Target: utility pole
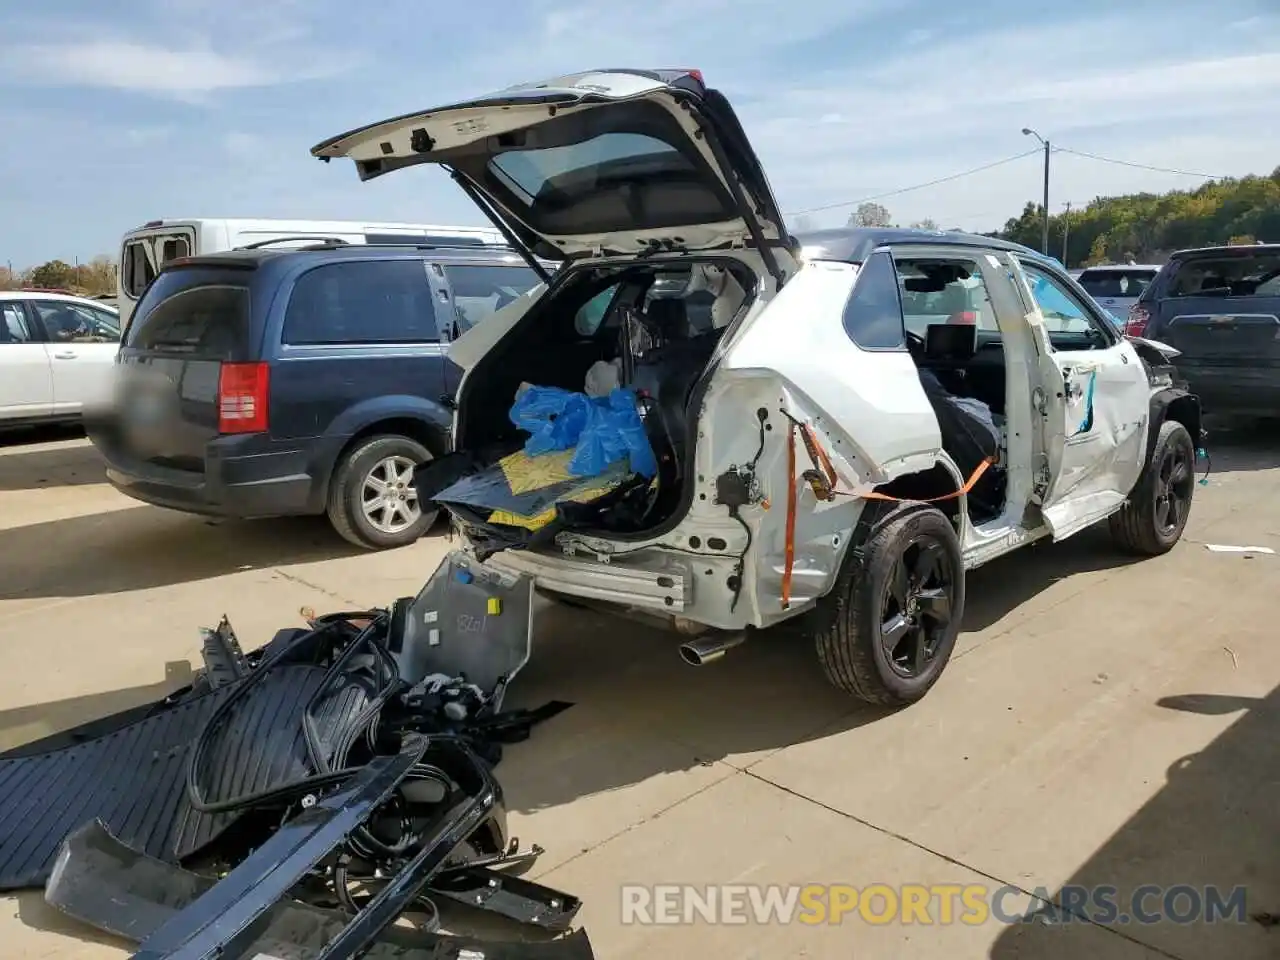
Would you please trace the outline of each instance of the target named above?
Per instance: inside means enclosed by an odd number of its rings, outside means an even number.
[[[1030,128],[1023,127],[1022,134],[1036,137],[1044,146],[1043,214],[1042,251],[1047,257],[1049,254],[1049,198],[1050,160],[1051,146],[1049,141]]]
[[[1062,262],[1065,267],[1069,267],[1068,258],[1068,244],[1071,206],[1071,202],[1066,202],[1065,209],[1063,228]]]

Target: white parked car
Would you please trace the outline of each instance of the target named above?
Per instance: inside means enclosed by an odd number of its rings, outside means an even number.
[[[1138,300],[1142,293],[1160,271],[1160,266],[1151,264],[1117,264],[1090,267],[1082,270],[1077,278],[1077,282],[1109,313],[1122,325],[1127,321],[1130,309]]]
[[[110,402],[115,363],[120,337],[120,323],[117,311],[91,299],[55,292],[23,290],[0,292],[0,427],[79,419],[87,407]]]
[[[755,153],[727,100],[693,71],[614,71],[567,76],[363,127],[317,145],[315,156],[351,158],[365,181],[423,163],[440,163],[533,256],[562,262],[552,279],[450,345],[449,357],[463,368],[451,453],[418,469],[419,496],[449,510],[463,542],[420,597],[421,655],[435,672],[509,675],[523,663],[533,626],[523,604],[503,603],[521,583],[547,594],[662,621],[687,636],[681,654],[693,664],[713,660],[753,631],[802,615],[830,680],[859,698],[893,705],[917,700],[937,680],[953,649],[965,609],[965,571],[1043,538],[1061,539],[1108,518],[1121,546],[1146,555],[1167,552],[1181,536],[1192,500],[1200,406],[1173,378],[1169,349],[1124,338],[1054,260],[1017,245],[981,236],[893,229],[844,229],[790,237]],[[489,608],[447,609],[475,585],[494,592]],[[595,426],[612,416],[620,426],[614,438]],[[480,668],[484,656],[503,660],[497,671]]]

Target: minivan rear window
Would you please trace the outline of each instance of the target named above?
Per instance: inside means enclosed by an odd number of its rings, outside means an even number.
[[[1224,298],[1255,296],[1280,296],[1280,251],[1266,251],[1244,255],[1188,258],[1182,261],[1171,279],[1166,297],[1201,297]]]
[[[1079,284],[1094,298],[1138,298],[1154,278],[1157,271],[1153,270],[1085,270],[1078,278]]]
[[[126,333],[125,346],[150,352],[182,354],[222,360],[242,360],[248,348],[250,325],[250,292],[245,285],[232,282],[235,278],[208,272],[179,270],[161,274],[147,291],[134,314]]]

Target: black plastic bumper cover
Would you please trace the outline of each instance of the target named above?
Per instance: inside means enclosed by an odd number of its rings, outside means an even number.
[[[119,842],[98,822],[85,825],[65,840],[45,894],[47,902],[67,915],[107,933],[137,943],[148,939],[217,885],[217,879],[196,874],[138,852]],[[543,942],[493,941],[428,933],[391,925],[380,931],[365,956],[369,960],[556,960],[595,960],[585,931]],[[283,899],[268,908],[256,939],[247,946],[245,955],[292,960],[301,950],[310,956],[333,940],[350,921],[346,915]]]

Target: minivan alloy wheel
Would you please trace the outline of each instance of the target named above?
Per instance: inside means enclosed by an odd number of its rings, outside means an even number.
[[[362,484],[361,501],[362,510],[371,525],[380,532],[390,534],[398,533],[416,522],[422,516],[417,494],[412,482],[415,465],[408,457],[393,455],[376,462],[366,475]]]

